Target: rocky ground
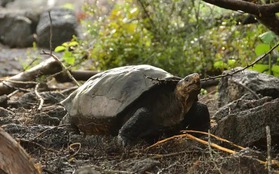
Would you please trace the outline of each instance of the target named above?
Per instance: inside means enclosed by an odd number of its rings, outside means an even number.
[[[31,156],[36,163],[40,164],[43,173],[49,174],[58,173],[136,173],[243,173],[267,173],[265,162],[266,160],[265,150],[255,151],[249,148],[241,149],[211,138],[211,141],[228,148],[233,151],[234,155],[198,142],[198,140],[181,136],[156,145],[151,148],[147,148],[151,145],[143,142],[132,147],[124,148],[117,145],[115,137],[101,136],[85,136],[77,134],[63,126],[59,126],[59,122],[66,113],[63,107],[58,103],[62,100],[70,93],[66,90],[46,91],[40,93],[44,100],[44,104],[41,110],[38,110],[39,102],[38,98],[35,94],[33,88],[27,91],[14,93],[8,96],[4,95],[1,96],[0,119],[0,124],[4,130],[14,137],[20,144]],[[216,112],[217,106],[216,87],[212,87],[207,95],[200,96],[200,100],[208,105],[212,116]],[[208,143],[208,136],[200,137]],[[213,127],[215,122],[212,122]]]

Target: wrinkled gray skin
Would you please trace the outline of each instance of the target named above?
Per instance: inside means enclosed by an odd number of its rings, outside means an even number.
[[[154,141],[159,136],[163,134],[172,134],[178,130],[187,128],[205,131],[209,130],[209,114],[206,106],[197,102],[197,96],[200,91],[200,79],[197,73],[191,74],[182,79],[175,77],[162,69],[147,65],[138,65],[136,66],[128,66],[112,69],[98,74],[92,77],[62,102],[68,113],[65,117],[63,123],[69,123],[77,128],[86,134],[113,135],[118,135],[118,140],[120,144],[125,145],[130,144],[134,141],[141,138],[150,141]]]

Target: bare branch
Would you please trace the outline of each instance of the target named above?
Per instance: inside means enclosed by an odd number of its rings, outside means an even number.
[[[256,16],[257,19],[270,30],[274,32],[275,34],[279,36],[279,20],[277,16],[275,15],[277,14],[271,14],[268,16]]]
[[[224,77],[231,76],[240,72],[244,71],[244,70],[249,68],[250,67],[251,67],[263,59],[268,55],[272,53],[271,52],[279,46],[279,42],[271,48],[268,52],[257,58],[253,62],[249,64],[244,67],[230,73],[223,74],[218,76],[210,77],[202,79],[201,80],[201,81],[205,81],[213,79],[221,78]]]
[[[203,1],[220,7],[223,8],[232,10],[237,11],[239,10],[253,15],[265,26],[276,34],[279,35],[279,20],[277,16],[276,15],[279,11],[279,2],[272,3],[268,4],[258,4],[246,1],[240,0],[203,0]]]
[[[48,13],[50,21],[50,31],[49,40],[49,44],[50,54],[52,54],[52,48],[53,50],[52,45],[52,35],[53,35],[52,31],[52,27],[53,25],[52,24],[51,11],[48,11]]]
[[[218,6],[223,8],[232,10],[236,11],[240,10],[247,13],[253,14],[257,16],[268,16],[275,13],[279,12],[279,2],[268,4],[256,4],[251,2],[239,0],[202,0],[205,2]]]

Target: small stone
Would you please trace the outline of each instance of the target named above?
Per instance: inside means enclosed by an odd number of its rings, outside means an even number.
[[[8,103],[8,98],[6,94],[2,95],[0,97],[0,107],[2,107],[6,108]]]

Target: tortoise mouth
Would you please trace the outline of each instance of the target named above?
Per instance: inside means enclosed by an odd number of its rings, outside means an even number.
[[[196,91],[200,91],[201,87],[199,82],[190,84],[189,85],[187,88],[189,92]]]

